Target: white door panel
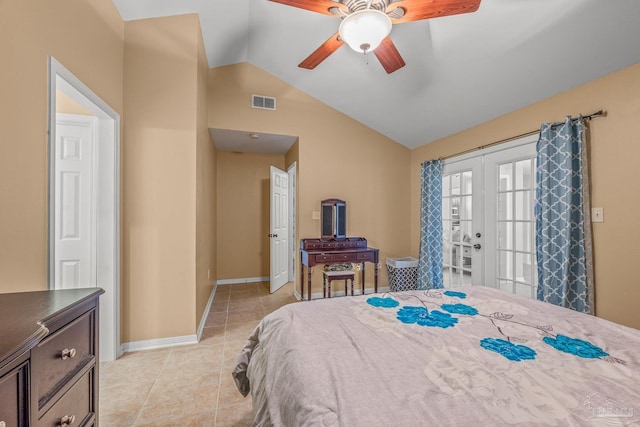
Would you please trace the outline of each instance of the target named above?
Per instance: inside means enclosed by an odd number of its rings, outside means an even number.
[[[531,143],[485,155],[485,180],[484,185],[486,189],[486,254],[493,254],[486,265],[487,286],[491,286],[534,299],[537,280],[535,257],[535,226],[534,215],[535,177],[535,138]]]
[[[95,271],[95,204],[93,196],[94,192],[94,143],[96,118],[88,116],[77,116],[58,114],[56,123],[55,168],[55,222],[57,226],[55,234],[55,260],[54,265],[55,289],[63,289],[96,286]]]
[[[482,158],[472,158],[459,161],[446,163],[443,168],[443,283],[444,287],[452,287],[468,285],[481,285],[483,280],[482,225],[483,221],[482,178]],[[475,250],[474,245],[481,245]]]
[[[288,237],[289,233],[288,226],[288,208],[289,204],[288,199],[289,190],[288,185],[288,173],[271,166],[270,175],[270,282],[270,292],[272,293],[284,285],[288,280]]]

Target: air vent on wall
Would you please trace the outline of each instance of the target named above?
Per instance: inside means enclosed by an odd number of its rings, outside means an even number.
[[[252,107],[255,108],[272,110],[276,110],[276,99],[273,97],[269,97],[257,95],[252,95]]]

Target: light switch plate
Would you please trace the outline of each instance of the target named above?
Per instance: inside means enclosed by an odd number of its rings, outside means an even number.
[[[592,208],[591,212],[591,216],[592,222],[596,223],[597,222],[604,222],[603,209],[604,208]]]
[[[320,220],[320,211],[312,211],[312,219],[315,220]]]

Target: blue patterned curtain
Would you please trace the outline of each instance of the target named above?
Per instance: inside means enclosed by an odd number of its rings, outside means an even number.
[[[442,169],[441,159],[422,163],[421,178],[421,231],[417,281],[418,289],[425,289],[442,288],[443,277],[442,272]]]
[[[537,144],[537,185],[535,206],[536,228],[536,249],[538,278],[537,299],[583,312],[593,313],[593,273],[587,151],[585,135],[586,127],[583,118],[575,119],[568,117],[564,123],[546,124],[541,125],[540,138]]]

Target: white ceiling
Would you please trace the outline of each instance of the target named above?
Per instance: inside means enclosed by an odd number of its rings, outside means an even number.
[[[399,143],[412,148],[455,133],[633,64],[640,62],[640,0],[482,0],[478,12],[394,25],[391,37],[406,63],[405,67],[388,76],[373,55],[369,55],[368,61],[345,45],[313,70],[300,69],[296,65],[337,31],[340,19],[264,0],[113,0],[124,20],[131,20],[189,13],[199,13],[209,67],[215,67],[242,62],[249,62]],[[592,111],[568,111],[567,114],[590,113]]]
[[[210,129],[211,136],[218,150],[244,153],[248,152],[262,154],[286,154],[298,138],[294,136],[232,130],[220,129]]]

